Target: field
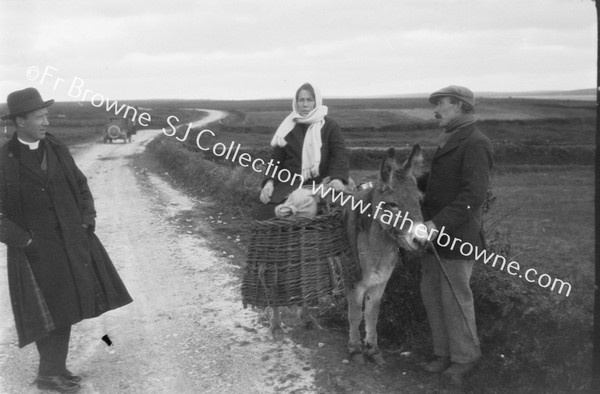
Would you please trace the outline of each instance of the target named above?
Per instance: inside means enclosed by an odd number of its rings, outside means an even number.
[[[478,101],[477,115],[482,121],[479,126],[495,143],[516,146],[544,145],[549,146],[580,146],[594,143],[594,103],[587,101],[559,100],[483,98]],[[418,142],[425,146],[434,146],[437,133],[431,105],[424,99],[333,99],[326,102],[330,109],[329,115],[339,123],[343,130],[348,146],[352,148],[364,147],[407,146]],[[199,108],[218,109],[233,112],[230,116],[218,126],[218,138],[224,141],[235,141],[250,149],[263,147],[268,144],[274,129],[289,112],[290,104],[287,100],[266,100],[264,101],[214,102],[202,102],[194,103]]]
[[[113,110],[107,111],[105,107],[96,108],[89,102],[58,102],[49,107],[49,119],[50,126],[48,130],[66,144],[73,145],[101,140],[103,131],[110,117],[115,115]],[[151,115],[151,120],[148,127],[155,128],[168,127],[167,116],[176,115],[182,123],[199,117],[199,112],[194,109],[185,110],[177,101],[150,101],[122,103],[133,107],[138,107],[138,115],[147,110]],[[14,126],[10,120],[2,120],[0,124],[0,146],[11,136],[14,130]],[[127,107],[125,107],[117,114],[131,120],[134,116],[134,112],[130,109],[126,114]],[[5,103],[0,108],[0,114],[4,114],[8,111]]]
[[[512,171],[514,165],[592,165],[594,160],[595,103],[588,101],[562,100],[481,98],[478,103],[479,128],[494,141],[496,152],[496,167],[499,172]],[[326,102],[330,108],[329,115],[341,125],[350,153],[353,168],[372,169],[377,167],[379,151],[390,146],[406,150],[415,143],[421,144],[429,154],[433,153],[438,132],[430,104],[424,99],[413,98],[409,99],[333,99]],[[274,129],[289,112],[290,103],[286,100],[266,100],[262,101],[214,101],[189,103],[187,108],[194,107],[229,111],[230,115],[224,121],[210,125],[216,136],[209,141],[213,143],[222,142],[228,146],[232,142],[242,145],[242,149],[260,157],[268,155],[270,150],[268,146]],[[193,149],[195,138],[189,138]]]
[[[493,140],[497,163],[491,191],[495,200],[485,218],[492,246],[523,266],[571,283],[572,289],[568,297],[484,265],[477,266],[473,282],[480,334],[485,358],[482,368],[472,377],[471,392],[583,392],[589,384],[593,301],[594,202],[595,102],[563,99],[483,98],[478,101],[479,128]],[[418,141],[431,157],[438,132],[429,104],[424,98],[393,98],[387,99],[326,99],[330,116],[340,124],[351,153],[351,175],[358,180],[373,175],[383,149],[389,146],[407,148]],[[248,208],[258,197],[260,174],[214,157],[208,152],[199,152],[192,134],[184,144],[173,137],[163,136],[148,146],[173,178],[188,191],[219,201],[215,209],[239,218],[228,226],[217,226],[216,230],[226,235],[238,234],[249,222]],[[166,127],[167,116],[176,115],[183,124],[198,116],[196,109],[214,109],[230,112],[227,118],[208,127],[216,133],[211,142],[237,143],[253,155],[265,157],[270,151],[268,144],[276,126],[289,112],[291,100],[265,100],[261,101],[149,101],[128,103],[146,109],[152,116],[151,128]],[[388,287],[379,325],[382,341],[387,346],[407,347],[416,352],[428,352],[428,335],[416,285],[418,269],[406,265],[396,271]],[[51,107],[50,130],[72,144],[98,139],[107,116],[106,111],[94,108],[89,104],[58,103]],[[343,306],[322,311],[322,317],[334,325],[344,325]],[[322,384],[335,392],[324,379]]]
[[[568,147],[572,149],[581,149],[594,143],[594,126],[595,106],[593,101],[526,99],[485,98],[478,99],[477,110],[481,128],[497,146],[524,147]],[[332,99],[325,102],[330,108],[328,115],[340,123],[349,148],[379,148],[391,145],[401,147],[419,143],[427,148],[433,146],[438,133],[432,113],[432,107],[425,98],[390,98],[386,99]],[[289,100],[233,101],[203,101],[152,100],[148,101],[131,101],[124,103],[151,114],[150,128],[167,127],[167,117],[175,115],[182,124],[196,118],[198,114],[194,109],[202,108],[228,111],[231,115],[214,128],[218,131],[216,141],[234,141],[249,149],[263,148],[268,145],[274,129],[289,112],[291,106]],[[85,140],[87,135],[99,134],[111,113],[104,108],[96,108],[88,102],[73,103],[56,103],[51,107],[50,120],[52,132],[68,140]],[[5,124],[5,131],[11,132],[12,126],[8,120]],[[0,113],[6,113],[6,105],[1,105]],[[126,117],[131,118],[132,111]]]

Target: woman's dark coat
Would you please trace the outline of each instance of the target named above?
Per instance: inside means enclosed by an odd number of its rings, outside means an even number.
[[[321,161],[319,167],[319,176],[310,180],[304,179],[305,183],[312,181],[320,183],[322,179],[328,176],[332,179],[339,179],[346,185],[349,175],[349,159],[340,127],[334,120],[326,116],[324,124],[321,129]],[[275,146],[271,158],[274,164],[278,163],[278,170],[286,169],[292,174],[301,174],[302,152],[305,135],[309,125],[297,123],[295,127],[285,137],[287,144],[283,147]],[[264,178],[263,185],[269,178],[274,180],[275,189],[270,201],[274,203],[281,203],[292,192],[300,186],[298,182],[290,184],[294,178],[287,183],[280,182],[276,174],[270,173]],[[285,179],[285,173],[280,178]]]
[[[426,187],[420,185],[425,192],[425,196],[422,208],[423,217],[425,221],[432,220],[438,230],[444,227],[444,233],[449,235],[451,241],[447,248],[438,247],[438,240],[442,245],[446,243],[445,238],[436,240],[435,245],[440,255],[453,259],[474,259],[473,253],[467,256],[461,253],[459,248],[463,243],[467,242],[480,251],[486,246],[482,222],[482,206],[486,198],[489,187],[494,154],[491,141],[472,124],[455,131],[442,148],[438,149],[433,158],[429,175],[423,179],[426,183]],[[470,249],[467,244],[462,251],[468,254]],[[456,238],[454,249],[450,249]]]
[[[49,134],[40,143],[45,146],[47,156],[47,172],[43,172],[39,163],[17,139],[15,134],[12,139],[0,148],[0,241],[7,245],[8,280],[11,299],[20,348],[41,338],[54,329],[74,324],[84,319],[98,316],[105,312],[127,304],[132,300],[105,250],[93,231],[95,220],[94,202],[85,177],[78,168],[66,146]],[[88,224],[89,230],[84,229],[83,224]],[[33,242],[25,247],[31,237]]]
[[[295,190],[301,186],[302,152],[305,136],[309,125],[297,123],[293,129],[285,137],[287,144],[283,147],[276,146],[270,158],[271,168],[267,167],[261,187],[271,178],[274,182],[274,190],[269,203],[265,204],[261,202],[256,203],[253,209],[252,215],[254,219],[261,220],[271,219],[275,216],[275,207],[280,204]],[[319,167],[319,176],[311,179],[303,179],[305,185],[313,182],[321,183],[323,178],[338,179],[347,184],[349,176],[349,159],[340,127],[333,119],[324,116],[325,122],[321,129],[321,161]],[[285,179],[289,177],[289,182],[282,182],[278,179]]]

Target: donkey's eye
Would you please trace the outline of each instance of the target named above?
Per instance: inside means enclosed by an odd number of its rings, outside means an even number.
[[[388,202],[384,205],[386,205],[386,207],[394,209],[394,208],[398,208],[399,207],[396,203],[392,202]]]

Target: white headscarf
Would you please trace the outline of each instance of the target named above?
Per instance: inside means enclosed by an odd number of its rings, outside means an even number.
[[[321,159],[321,148],[322,144],[321,137],[321,128],[325,122],[324,119],[328,112],[328,108],[322,104],[322,97],[318,89],[311,85],[315,93],[315,107],[310,113],[305,116],[300,115],[297,105],[296,94],[293,99],[293,110],[282,122],[279,126],[272,139],[271,145],[282,147],[286,145],[285,136],[295,127],[296,123],[309,124],[304,140],[302,151],[302,176],[305,180],[319,176],[319,167]]]

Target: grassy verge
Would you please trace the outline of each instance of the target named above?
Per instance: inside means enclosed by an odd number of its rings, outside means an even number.
[[[567,167],[570,171],[535,172],[513,172],[495,177],[493,193],[496,197],[493,208],[486,217],[489,223],[502,219],[490,234],[491,248],[498,253],[544,273],[569,281],[574,289],[569,298],[556,294],[482,264],[476,266],[472,283],[475,297],[479,331],[484,357],[479,370],[470,378],[468,390],[479,393],[522,392],[583,392],[589,383],[591,352],[592,314],[591,251],[593,227],[588,213],[592,208],[593,176],[589,167]],[[185,144],[164,136],[151,142],[147,147],[171,174],[190,191],[214,199],[220,211],[226,211],[237,217],[236,228],[243,228],[248,225],[250,207],[256,200],[259,190],[260,175],[248,168],[219,165]],[[382,345],[389,348],[400,346],[422,354],[430,351],[428,328],[418,289],[419,271],[418,260],[413,256],[396,269],[387,287],[378,328]],[[345,327],[345,300],[328,300],[328,307],[321,310],[322,315],[333,327]],[[352,172],[356,179],[369,175],[368,171]]]

